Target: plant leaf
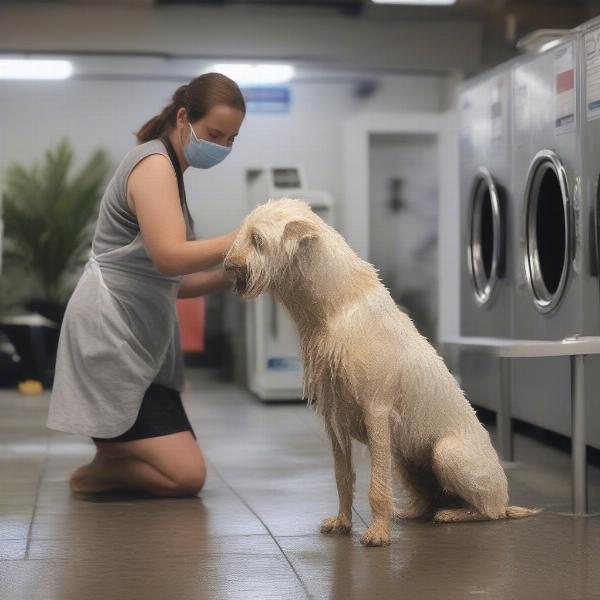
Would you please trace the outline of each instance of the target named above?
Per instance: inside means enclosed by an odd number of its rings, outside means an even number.
[[[55,148],[46,150],[44,163],[40,166],[35,164],[28,168],[16,163],[7,169],[4,189],[2,194],[6,244],[4,258],[7,269],[4,286],[8,286],[18,278],[30,279],[29,292],[38,294],[37,298],[53,302],[64,302],[73,291],[63,283],[75,267],[80,267],[85,261],[93,233],[93,224],[97,216],[98,206],[111,165],[107,153],[103,150],[97,150],[73,176],[74,151],[68,140],[62,139]],[[20,268],[15,273],[12,266]]]

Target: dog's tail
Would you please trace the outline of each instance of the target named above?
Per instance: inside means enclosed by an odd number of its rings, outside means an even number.
[[[528,517],[533,516],[540,513],[544,509],[531,509],[523,507],[517,506],[507,506],[506,509],[506,519],[519,519]]]

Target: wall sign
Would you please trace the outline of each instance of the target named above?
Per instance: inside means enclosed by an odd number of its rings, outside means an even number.
[[[247,111],[257,113],[285,113],[289,112],[290,104],[290,89],[287,87],[276,87],[266,86],[264,87],[256,87],[242,88],[242,92],[246,103]]]

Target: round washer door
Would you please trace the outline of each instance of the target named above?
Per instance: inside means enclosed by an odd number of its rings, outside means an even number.
[[[529,168],[527,183],[525,193],[525,245],[524,249],[525,272],[536,308],[541,312],[550,312],[558,306],[565,290],[569,274],[571,221],[568,182],[565,170],[558,156],[553,151],[541,150],[534,158]]]
[[[500,280],[504,275],[505,251],[505,232],[504,215],[501,202],[500,191],[488,169],[482,167],[478,170],[472,187],[470,208],[470,233],[468,247],[468,259],[474,295],[477,302],[482,306],[487,306],[492,302]]]

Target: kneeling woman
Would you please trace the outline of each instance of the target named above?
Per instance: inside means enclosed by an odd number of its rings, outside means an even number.
[[[202,272],[220,263],[238,231],[212,239],[196,240],[185,196],[183,173],[187,167],[208,168],[226,158],[245,116],[245,101],[236,83],[221,74],[208,73],[177,89],[170,104],[157,116],[146,123],[137,134],[139,144],[124,157],[108,185],[101,202],[89,261],[68,303],[60,335],[55,375],[47,423],[50,429],[87,435],[93,438],[97,452],[92,462],[73,471],[70,480],[71,491],[97,492],[120,489],[138,490],[161,496],[195,495],[202,488],[206,475],[204,460],[180,398],[184,378],[175,301],[177,297],[199,296],[232,285],[223,269]]]

